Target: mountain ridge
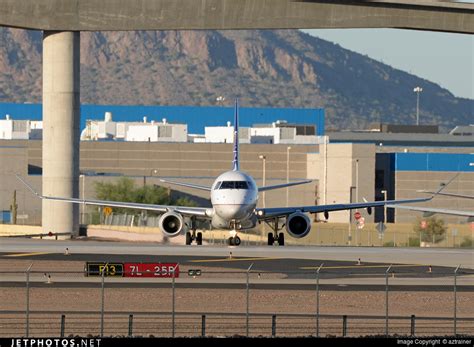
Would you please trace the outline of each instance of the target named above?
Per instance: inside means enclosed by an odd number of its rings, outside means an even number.
[[[325,107],[327,127],[337,129],[361,129],[373,122],[415,124],[416,98],[413,88],[420,85],[423,89],[420,99],[420,124],[438,124],[445,130],[460,124],[472,124],[474,100],[455,97],[452,93],[436,84],[326,41],[295,30],[260,30],[256,31],[167,31],[145,32],[81,32],[81,103],[110,104],[147,104],[207,106],[216,104],[216,96],[224,95],[229,103],[237,96],[245,107]],[[0,34],[0,102],[41,102],[41,32],[2,28]]]

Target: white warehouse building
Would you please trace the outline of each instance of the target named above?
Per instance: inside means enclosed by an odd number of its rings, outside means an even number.
[[[97,120],[87,120],[86,127],[81,134],[81,141],[100,140],[116,140],[142,142],[188,142],[187,125],[183,124],[168,123],[166,119],[163,119],[162,122],[147,121],[147,117],[143,117],[143,122],[117,122],[113,121],[111,112],[106,112],[105,117],[103,121]]]
[[[254,125],[253,127],[239,127],[239,139],[241,143],[264,144],[318,144],[323,142],[323,136],[315,136],[315,127],[312,125],[301,125],[289,124],[285,121],[277,121],[271,124]],[[205,127],[204,142],[201,137],[195,142],[220,143],[233,143],[233,125],[228,121],[226,127]]]
[[[4,119],[0,119],[0,139],[11,140],[15,140],[42,139],[43,121],[21,120],[14,120],[7,114]]]

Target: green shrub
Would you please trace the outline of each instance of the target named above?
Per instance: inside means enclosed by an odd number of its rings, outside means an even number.
[[[417,237],[410,237],[409,239],[408,246],[411,247],[420,247],[420,239]]]
[[[465,248],[474,248],[474,241],[471,237],[467,236],[466,235],[460,245],[460,247]]]

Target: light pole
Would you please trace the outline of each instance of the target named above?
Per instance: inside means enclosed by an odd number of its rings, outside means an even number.
[[[356,203],[360,202],[359,201],[358,197],[359,195],[359,159],[357,159],[355,160],[356,166]],[[358,211],[358,209],[355,210]]]
[[[387,208],[385,204],[384,205],[384,216],[383,220],[384,224],[386,224],[387,218]],[[384,200],[386,203],[387,199],[387,190],[382,190],[381,192],[384,196]]]
[[[287,183],[289,183],[289,157],[290,151],[292,147],[290,146],[288,146],[287,149]],[[288,208],[289,204],[289,189],[287,186],[286,191],[286,205]]]
[[[262,181],[263,179],[262,186],[264,187],[266,183],[266,156],[264,155],[259,155],[259,159],[263,160],[262,161],[263,171]],[[267,207],[266,206],[265,199],[265,192],[264,190],[262,194],[263,202],[263,208]]]
[[[80,176],[79,176],[82,181],[82,195],[81,197],[83,201],[85,198],[85,176],[84,174],[80,174]],[[84,224],[84,204],[85,203],[81,204],[81,213],[80,224]]]
[[[419,97],[420,93],[424,90],[420,87],[418,86],[413,89],[413,90],[416,94],[417,92],[417,98],[416,115],[416,125],[419,125]]]

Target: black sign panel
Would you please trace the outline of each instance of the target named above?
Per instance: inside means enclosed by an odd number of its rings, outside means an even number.
[[[86,276],[95,276],[102,277],[102,271],[104,271],[104,276],[109,277],[113,276],[116,277],[123,277],[124,273],[124,263],[110,263],[86,262],[85,273]]]

